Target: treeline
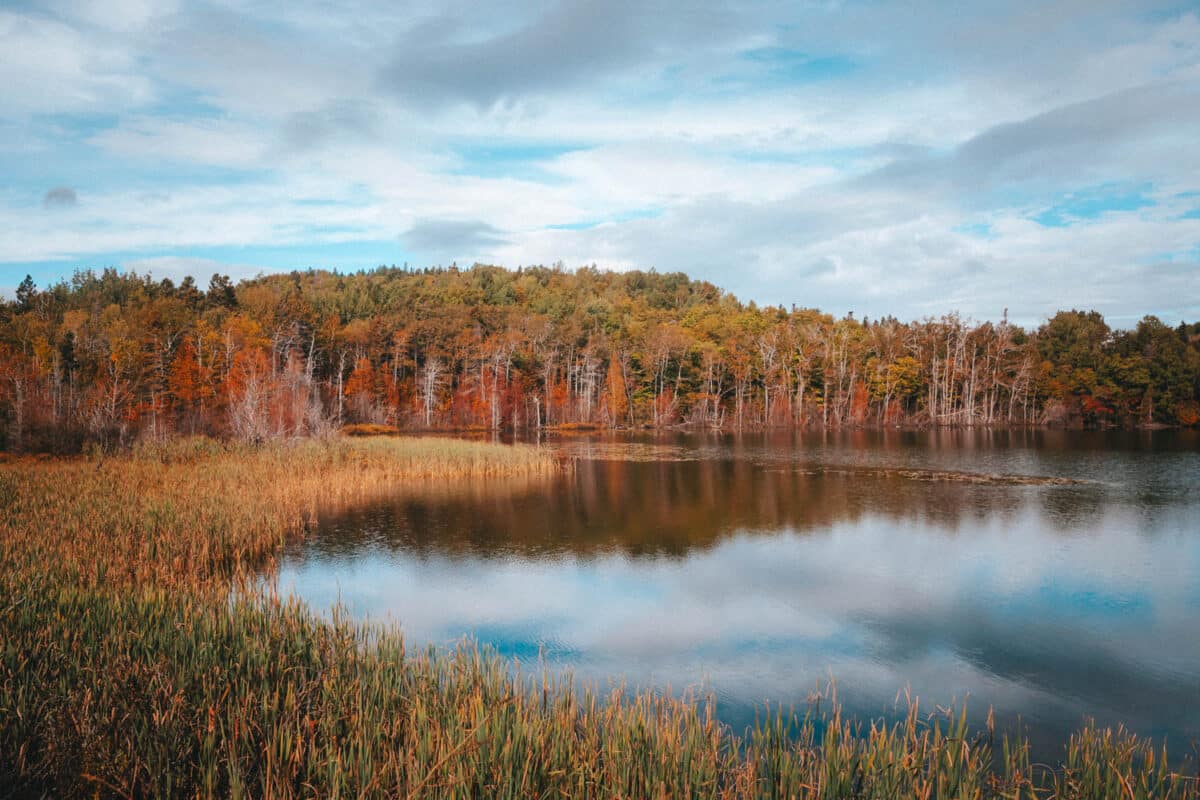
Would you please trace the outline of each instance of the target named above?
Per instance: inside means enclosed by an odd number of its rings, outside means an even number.
[[[92,441],[108,446],[179,432],[234,436],[249,440],[327,433],[346,423],[382,423],[412,429],[458,428],[515,429],[568,425],[620,427],[688,425],[728,429],[786,426],[978,426],[1054,424],[1076,427],[1196,425],[1200,419],[1200,323],[1168,326],[1149,315],[1132,330],[1114,332],[1097,312],[1063,311],[1032,332],[1004,320],[975,324],[955,314],[914,322],[833,317],[812,309],[756,306],[680,273],[478,267],[412,271],[393,267],[347,275],[314,270],[266,276],[236,284],[216,274],[203,289],[190,277],[180,283],[113,271],[83,271],[42,291],[26,278],[13,301],[0,304],[0,445],[12,450],[74,450]]]

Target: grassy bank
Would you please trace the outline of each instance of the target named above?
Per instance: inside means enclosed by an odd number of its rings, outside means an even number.
[[[144,447],[127,456],[97,460],[17,460],[0,466],[0,555],[20,572],[51,571],[62,585],[111,587],[120,585],[226,589],[248,570],[265,567],[286,539],[302,535],[320,507],[360,502],[415,485],[437,485],[451,481],[551,476],[560,469],[553,457],[537,449],[443,439],[378,439],[324,442],[309,441],[255,448],[198,439]]]
[[[248,450],[202,441],[152,448],[108,461],[18,461],[0,467],[0,796],[251,797],[953,797],[1196,798],[1195,780],[1171,772],[1153,746],[1125,734],[1083,729],[1054,770],[1030,764],[1024,745],[967,730],[961,718],[912,713],[898,725],[863,728],[834,714],[818,726],[776,714],[743,741],[718,724],[704,701],[615,694],[603,699],[548,680],[536,685],[511,676],[506,663],[464,649],[454,653],[408,652],[394,630],[323,621],[302,607],[258,596],[230,601],[230,590],[254,569],[267,568],[282,542],[302,534],[320,506],[365,500],[398,487],[459,479],[551,476],[559,467],[539,450],[452,441],[382,438]]]

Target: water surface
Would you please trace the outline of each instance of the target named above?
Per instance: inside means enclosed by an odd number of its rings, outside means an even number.
[[[863,717],[885,715],[906,688],[928,708],[964,700],[977,721],[993,706],[1002,723],[1022,726],[1046,752],[1087,717],[1170,738],[1181,749],[1200,734],[1200,439],[1193,433],[952,432],[561,438],[544,444],[577,459],[574,471],[548,482],[478,485],[460,491],[400,495],[326,517],[313,538],[287,553],[278,585],[323,610],[338,602],[359,618],[395,620],[411,642],[453,645],[467,635],[529,665],[542,660],[604,686],[614,680],[661,690],[703,686],[716,695],[718,714],[740,729],[765,702],[802,706],[814,688],[834,677],[841,701]],[[1069,479],[1078,483],[1019,485],[1011,476]]]

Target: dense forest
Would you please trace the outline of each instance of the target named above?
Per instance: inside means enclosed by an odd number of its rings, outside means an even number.
[[[179,283],[115,271],[84,272],[41,290],[27,277],[11,302],[0,303],[0,445],[11,450],[77,450],[91,443],[107,447],[174,433],[225,435],[251,440],[327,433],[346,423],[388,424],[408,429],[471,428],[496,430],[559,426],[744,428],[771,426],[969,426],[1058,425],[1077,427],[1196,425],[1200,420],[1200,323],[1169,326],[1149,315],[1132,330],[1113,330],[1097,312],[1062,311],[1033,331],[1002,321],[974,323],[955,314],[912,322],[834,317],[813,309],[757,306],[682,274],[477,266],[470,269],[379,269],[352,274],[311,271],[263,276],[236,284],[216,274],[203,289],[191,277]]]

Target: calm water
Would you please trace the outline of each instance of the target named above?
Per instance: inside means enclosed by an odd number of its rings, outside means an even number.
[[[550,440],[546,445],[579,458],[575,472],[549,483],[495,483],[460,492],[403,496],[326,518],[313,539],[287,554],[278,586],[323,609],[339,602],[358,617],[395,620],[413,643],[453,644],[466,635],[531,665],[541,657],[603,687],[616,678],[635,686],[711,688],[721,717],[740,728],[765,701],[803,706],[810,691],[833,676],[841,700],[859,716],[885,715],[906,687],[927,707],[965,699],[977,720],[993,705],[1001,722],[1022,725],[1045,752],[1087,716],[1169,738],[1180,748],[1200,735],[1200,439],[1194,432],[1078,433],[1023,431],[596,438]],[[1073,486],[964,482],[959,472],[1069,478],[1085,482]]]

